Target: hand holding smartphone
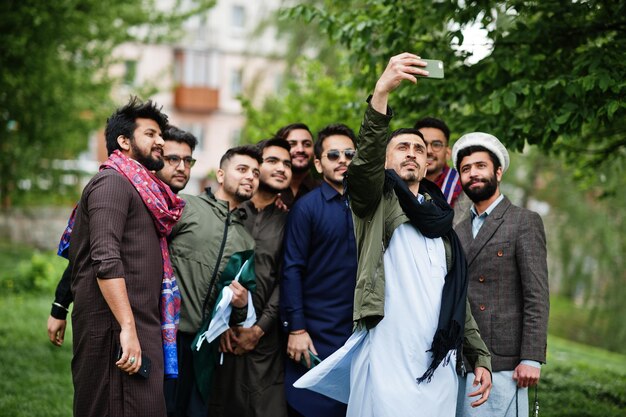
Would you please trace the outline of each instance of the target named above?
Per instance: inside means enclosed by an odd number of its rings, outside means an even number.
[[[321,359],[310,350],[308,350],[309,357],[311,365],[310,370],[321,362]],[[306,369],[307,367],[308,369],[306,360],[304,355],[302,355],[300,361],[300,362]]]
[[[137,375],[142,377],[144,378],[148,378],[150,374],[151,366],[151,360],[146,356],[142,353],[141,358],[141,366],[137,373]],[[121,346],[119,346],[117,350],[116,358],[116,362],[120,360],[123,354],[123,352]]]

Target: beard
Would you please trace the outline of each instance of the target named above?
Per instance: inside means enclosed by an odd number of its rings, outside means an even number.
[[[416,182],[420,182],[423,178],[420,174],[422,168],[418,163],[416,170],[410,171],[403,171],[402,168],[410,163],[400,163],[400,169],[396,171],[402,180],[408,184],[412,184]]]
[[[259,181],[259,191],[267,192],[273,194],[277,194],[282,192],[288,189],[289,188],[289,184],[286,185],[281,188],[274,187],[265,182],[261,181]]]
[[[488,178],[482,179],[464,184],[462,186],[464,193],[469,197],[472,202],[476,203],[487,200],[494,195],[496,191],[498,186],[497,181],[495,175]],[[481,187],[471,189],[470,186],[478,182],[485,184]]]
[[[159,158],[154,158],[150,155],[153,149],[152,147],[147,155],[143,154],[133,141],[130,142],[131,149],[135,158],[133,158],[147,169],[151,171],[159,171],[164,167],[164,163],[163,159]]]
[[[296,166],[294,163],[292,166],[292,172],[295,173],[303,173],[309,171],[312,163],[311,162],[310,158],[307,162],[308,163],[304,166]]]
[[[237,189],[234,194],[234,199],[238,201],[240,203],[250,200],[254,193],[253,192],[249,192],[239,191],[239,189]]]

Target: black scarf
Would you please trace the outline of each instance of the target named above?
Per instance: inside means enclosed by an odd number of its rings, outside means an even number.
[[[437,367],[446,357],[449,350],[461,347],[463,340],[466,308],[467,286],[467,266],[465,256],[458,238],[452,227],[454,214],[453,210],[448,204],[443,194],[437,185],[426,179],[421,180],[419,190],[420,194],[426,195],[427,201],[421,204],[405,183],[394,170],[386,170],[385,183],[385,192],[394,191],[405,214],[409,217],[410,223],[420,231],[426,238],[444,238],[449,241],[452,251],[452,266],[447,273],[442,293],[442,300],[437,329],[433,339],[430,351],[433,357],[432,363],[423,375],[417,378],[417,382],[430,381]]]

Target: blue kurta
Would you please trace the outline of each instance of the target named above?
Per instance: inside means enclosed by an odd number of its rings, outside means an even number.
[[[295,203],[289,215],[285,232],[284,249],[284,271],[281,286],[281,312],[285,331],[306,329],[321,359],[325,359],[345,343],[352,331],[353,302],[357,267],[356,247],[351,212],[345,199],[327,183],[323,182],[320,187],[310,192]],[[305,416],[345,416],[346,405],[311,391],[293,388],[292,384],[308,370],[304,366],[287,359],[285,374],[285,387],[288,404]]]

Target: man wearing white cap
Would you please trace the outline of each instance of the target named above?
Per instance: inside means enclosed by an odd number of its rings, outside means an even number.
[[[528,416],[528,387],[538,384],[541,364],[546,362],[546,354],[549,299],[545,233],[541,218],[537,213],[515,206],[500,192],[499,185],[503,174],[509,166],[509,156],[507,150],[497,138],[490,134],[475,132],[462,136],[455,144],[452,151],[454,164],[460,173],[463,190],[473,202],[470,215],[455,228],[466,254],[469,272],[468,297],[482,336],[492,355],[493,385],[489,401],[478,411],[471,407],[467,393],[471,392],[473,379],[471,373],[460,383],[457,416]]]

